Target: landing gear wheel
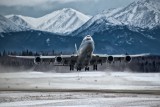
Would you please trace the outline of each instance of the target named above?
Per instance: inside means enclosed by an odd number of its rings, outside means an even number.
[[[74,70],[74,65],[70,65],[70,71]]]
[[[89,67],[85,67],[85,71],[89,71]]]
[[[81,71],[81,67],[77,67],[77,71]]]
[[[97,65],[93,65],[93,70],[97,70]]]

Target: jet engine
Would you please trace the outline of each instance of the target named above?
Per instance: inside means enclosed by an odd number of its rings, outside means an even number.
[[[109,62],[113,62],[114,61],[114,57],[112,56],[108,56],[108,60]]]
[[[62,62],[62,57],[58,56],[57,58],[56,56],[56,60],[58,63]]]
[[[35,57],[34,62],[35,64],[39,64],[41,62],[41,58],[38,56],[39,57]]]
[[[132,58],[130,56],[126,56],[125,59],[126,62],[131,62]]]

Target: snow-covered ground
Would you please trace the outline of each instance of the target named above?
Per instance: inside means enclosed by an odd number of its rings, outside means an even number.
[[[28,72],[8,73],[1,73],[0,78],[0,89],[9,89],[7,90],[14,89],[18,89],[22,90],[23,89],[27,90],[36,89],[85,89],[102,89],[100,90],[107,89],[113,89],[142,90],[159,90],[160,88],[160,73],[140,73],[112,72],[96,72],[92,71],[94,72],[86,72],[66,73],[53,73],[33,72]]]
[[[64,73],[57,73],[27,72],[5,73],[0,73],[0,90],[4,90],[0,92],[0,107],[11,106],[21,106],[19,107],[26,106],[49,106],[47,107],[55,106],[76,107],[74,106],[83,107],[103,107],[110,106],[114,107],[121,106],[125,107],[126,106],[146,107],[155,106],[157,107],[160,106],[160,73],[141,73],[119,72],[91,72],[86,72]]]
[[[160,96],[158,95],[149,95],[143,94],[145,95],[139,94],[131,94],[111,93],[106,93],[80,92],[10,92],[4,91],[6,92],[0,92],[0,107],[56,107],[54,106],[59,107],[132,107],[159,107],[160,105]]]

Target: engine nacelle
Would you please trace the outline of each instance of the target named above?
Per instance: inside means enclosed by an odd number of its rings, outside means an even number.
[[[39,57],[35,57],[34,62],[36,64],[42,63],[40,62],[42,61],[40,57],[38,56]]]
[[[62,62],[62,57],[58,56],[57,58],[56,56],[56,60],[58,63]]]
[[[125,61],[129,63],[130,61],[131,63],[132,58],[130,56],[126,56],[125,59]]]
[[[108,60],[109,62],[113,62],[114,61],[114,57],[112,56],[108,56]]]

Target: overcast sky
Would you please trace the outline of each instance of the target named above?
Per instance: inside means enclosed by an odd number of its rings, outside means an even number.
[[[94,15],[108,9],[113,8],[122,7],[127,5],[136,0],[0,0],[0,13],[1,15],[16,14],[24,15],[26,16],[39,17],[52,12],[59,9],[66,8],[72,8],[89,15]]]

